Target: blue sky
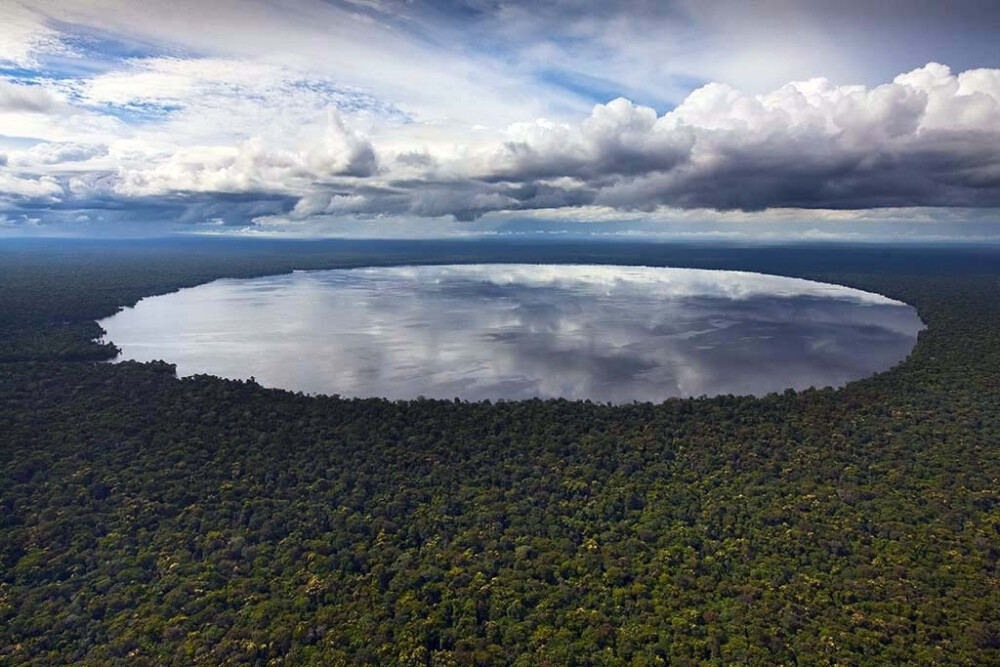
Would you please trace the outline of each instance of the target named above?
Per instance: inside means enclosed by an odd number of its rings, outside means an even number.
[[[742,240],[1000,240],[1000,51],[994,45],[1000,18],[995,2],[702,1],[594,3],[564,0],[547,3],[463,1],[429,3],[380,0],[239,0],[155,2],[140,0],[0,0],[0,236],[151,236],[179,233],[285,236],[421,237],[549,234]]]

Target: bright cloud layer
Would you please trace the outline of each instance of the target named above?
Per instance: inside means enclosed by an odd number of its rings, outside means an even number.
[[[169,12],[150,2],[148,19],[111,0],[96,2],[5,3],[0,11],[0,101],[0,206],[8,232],[21,220],[66,229],[85,221],[85,234],[120,225],[177,231],[200,226],[317,232],[348,220],[375,225],[391,220],[427,221],[425,229],[440,230],[437,220],[524,219],[589,220],[612,213],[630,221],[654,220],[665,211],[696,211],[705,217],[762,211],[776,221],[783,211],[867,211],[990,211],[1000,208],[1000,68],[979,67],[956,71],[934,61],[881,82],[847,84],[817,75],[756,91],[762,77],[746,77],[746,87],[667,72],[651,82],[652,99],[677,96],[662,112],[613,91],[646,97],[635,78],[620,72],[647,32],[623,13],[570,24],[581,60],[574,69],[565,61],[567,43],[538,33],[517,4],[502,14],[417,13],[405,6],[253,1],[242,7],[215,4],[199,24],[183,2]],[[679,3],[671,12],[649,18],[689,36],[717,19]],[[590,79],[580,69],[601,45],[615,55],[607,66],[589,63]],[[481,52],[458,40],[462,27],[480,36]],[[316,29],[326,21],[332,26],[325,59]],[[214,26],[222,31],[211,49],[200,31]],[[506,36],[509,54],[485,47]],[[558,30],[548,13],[537,20]],[[457,41],[452,51],[442,45],[449,35]],[[698,67],[677,49],[675,59]],[[282,46],[272,40],[278,33],[289,38]],[[264,19],[275,21],[265,36]]]

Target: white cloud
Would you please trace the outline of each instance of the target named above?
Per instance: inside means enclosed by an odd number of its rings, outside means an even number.
[[[532,123],[519,123],[508,127],[502,146],[490,155],[485,166],[489,176],[534,177],[592,177],[670,169],[685,158],[692,148],[693,136],[684,130],[665,132],[656,129],[657,117],[655,109],[636,105],[625,99],[619,98],[604,105],[595,106],[590,116],[577,126],[540,119]]]
[[[346,127],[335,112],[330,111],[325,131],[315,143],[302,144],[296,149],[273,148],[258,138],[251,138],[236,146],[201,146],[179,151],[149,167],[123,170],[113,189],[118,194],[128,196],[153,196],[176,192],[265,193],[304,193],[317,182],[328,183],[338,178],[364,177],[373,174],[378,167],[375,153],[368,139]]]
[[[14,197],[43,200],[56,200],[63,194],[63,189],[54,178],[47,176],[37,178],[23,177],[5,170],[0,170],[0,198]]]
[[[226,60],[249,61],[284,66],[335,79],[342,86],[362,90],[379,99],[391,100],[401,109],[422,121],[451,119],[463,123],[482,123],[497,126],[551,110],[550,102],[572,110],[581,108],[581,98],[504,66],[501,60],[468,52],[458,54],[450,43],[434,40],[402,30],[390,20],[375,20],[350,8],[319,0],[303,0],[293,3],[258,0],[217,0],[208,3],[195,0],[176,0],[170,3],[122,0],[92,0],[84,4],[67,0],[38,0],[36,9],[51,19],[113,34],[120,34]],[[108,80],[99,95],[129,95]]]
[[[131,135],[131,130],[119,119],[72,103],[66,96],[63,86],[50,80],[40,80],[30,85],[11,82],[0,77],[0,136],[33,142],[42,141],[70,143],[104,143]]]
[[[41,142],[23,151],[12,152],[9,161],[13,166],[24,167],[32,167],[70,163],[85,162],[95,158],[105,157],[108,153],[108,147],[103,144],[84,144],[72,142]]]
[[[36,56],[39,52],[67,54],[71,52],[62,41],[58,31],[46,25],[45,17],[16,0],[5,0],[2,7],[2,21],[0,21],[0,64],[7,64],[19,67],[31,67],[37,65]]]

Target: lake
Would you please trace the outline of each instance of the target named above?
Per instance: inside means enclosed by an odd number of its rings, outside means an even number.
[[[557,397],[615,402],[660,401],[670,397],[728,394],[765,394],[790,388],[838,386],[889,368],[907,358],[923,325],[912,307],[879,295],[830,284],[744,272],[601,265],[478,264],[474,265],[409,266],[310,271],[251,279],[225,279],[145,300],[99,322],[122,352],[117,360],[163,360],[176,364],[179,376],[206,373],[228,378],[254,378],[262,385],[304,392],[366,397],[410,398],[515,399]]]

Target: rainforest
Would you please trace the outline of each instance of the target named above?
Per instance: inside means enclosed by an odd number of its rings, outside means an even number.
[[[294,241],[176,239],[168,241],[6,240],[0,248],[0,664],[93,664],[399,664],[403,665],[918,664],[986,665],[1000,663],[1000,298],[1000,250],[990,246],[818,245],[775,246],[491,241]],[[925,325],[907,358],[882,372],[830,388],[625,402],[552,399],[498,400],[357,398],[268,389],[255,380],[179,374],[169,360],[109,362],[119,351],[95,322],[147,298],[218,280],[275,276],[298,270],[484,263],[594,264],[750,271],[845,286],[910,304]]]

